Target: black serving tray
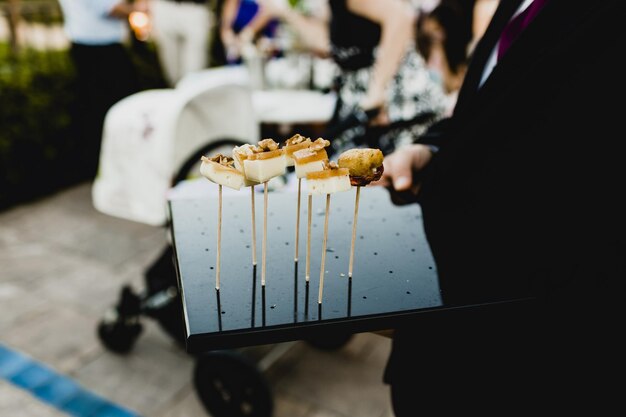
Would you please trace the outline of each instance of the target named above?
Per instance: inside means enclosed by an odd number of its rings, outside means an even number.
[[[171,219],[171,230],[180,291],[183,303],[187,350],[191,353],[295,340],[331,337],[347,333],[382,330],[393,327],[416,315],[442,307],[435,265],[424,235],[419,205],[396,206],[392,203],[386,189],[370,186],[361,188],[353,278],[348,278],[349,256],[356,189],[331,195],[323,302],[318,304],[319,279],[326,196],[314,196],[310,283],[305,282],[307,195],[303,191],[301,201],[299,263],[294,262],[297,195],[294,191],[275,191],[268,194],[268,219],[266,285],[261,286],[261,248],[263,225],[263,192],[256,193],[257,267],[252,267],[250,190],[244,188],[238,193],[225,193],[223,203],[222,244],[220,291],[215,290],[217,210],[218,200],[213,193],[204,197],[173,199],[168,202]]]

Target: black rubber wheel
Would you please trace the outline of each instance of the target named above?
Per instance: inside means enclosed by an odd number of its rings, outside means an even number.
[[[132,349],[142,330],[142,325],[139,323],[129,324],[117,321],[113,322],[109,322],[102,320],[98,326],[98,336],[103,345],[109,350],[116,353],[123,354],[127,353]]]
[[[199,356],[194,373],[194,385],[197,393],[206,410],[214,417],[271,417],[273,409],[273,402],[272,395],[269,385],[262,374],[257,370],[256,366],[241,355],[231,351],[215,351]]]
[[[120,297],[115,307],[109,309],[102,320],[98,323],[97,332],[98,336],[101,342],[108,350],[122,354],[129,352],[132,348],[143,329],[142,325],[139,321],[139,317],[141,310],[141,300],[139,296],[135,294],[130,286],[124,285],[120,292]]]
[[[308,339],[307,342],[310,345],[318,349],[323,350],[337,350],[341,348],[347,344],[352,338],[353,334],[349,333],[344,334],[335,334],[313,339]]]

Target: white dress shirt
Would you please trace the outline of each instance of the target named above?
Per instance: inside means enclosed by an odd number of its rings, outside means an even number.
[[[494,47],[485,65],[480,83],[479,88],[483,85],[497,64],[497,53],[499,45],[499,42],[497,42]],[[511,20],[515,18],[518,14],[525,10],[534,0],[525,0],[520,6],[514,14],[511,19]]]
[[[125,20],[110,16],[110,13],[114,6],[122,0],[59,0],[62,9],[64,20],[64,29],[71,42],[89,45],[103,45],[123,42],[126,38],[128,34],[128,27]]]

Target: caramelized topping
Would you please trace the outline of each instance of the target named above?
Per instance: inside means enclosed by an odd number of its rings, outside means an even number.
[[[245,159],[250,160],[265,160],[277,157],[279,157],[284,154],[284,150],[280,149],[276,149],[274,150],[261,152],[250,155]]]
[[[231,157],[226,156],[220,153],[217,154],[209,158],[204,156],[201,157],[201,160],[205,162],[213,162],[226,167],[232,167],[234,164],[234,159]]]
[[[254,147],[253,148],[253,152],[256,153],[268,152],[277,150],[279,148],[279,144],[269,137],[268,139],[264,139],[258,142],[258,146]]]
[[[308,148],[312,143],[310,139],[298,134],[296,134],[291,138],[286,141],[284,149],[286,154],[291,157],[292,157],[295,152],[304,149]]]
[[[332,161],[325,161],[324,164],[324,169],[327,170],[338,170],[339,168],[339,167],[336,162]]]
[[[285,146],[289,147],[290,146],[296,145],[308,142],[311,143],[311,140],[299,134],[296,134],[290,138],[285,142]]]
[[[330,141],[326,140],[322,138],[319,138],[314,141],[310,147],[311,150],[317,151],[321,150],[329,146],[330,146]]]
[[[310,163],[310,162],[327,160],[328,158],[327,152],[323,148],[319,150],[313,150],[310,146],[309,148],[305,148],[297,151],[293,153],[293,157],[297,164],[301,165],[302,164]]]
[[[233,155],[238,157],[239,161],[246,159],[248,156],[253,154],[255,146],[248,144],[242,144],[244,145],[234,147],[233,151]]]
[[[336,177],[349,176],[349,170],[346,168],[340,168],[332,162],[325,166],[325,169],[321,171],[316,171],[307,173],[306,180],[328,179],[326,178]]]

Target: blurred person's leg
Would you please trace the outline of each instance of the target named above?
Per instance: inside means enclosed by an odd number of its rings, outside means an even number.
[[[80,149],[77,153],[80,160],[76,161],[81,177],[91,178],[96,174],[99,147],[101,139],[106,106],[102,94],[102,74],[99,67],[101,62],[100,55],[101,47],[81,44],[72,44],[71,55],[76,74],[76,87],[75,91],[76,101],[76,110],[73,116],[73,122],[76,126],[79,136]]]
[[[185,25],[186,21],[179,24],[180,19],[179,11],[180,3],[168,0],[153,0],[152,8],[153,26],[153,33],[155,42],[157,47],[158,55],[163,71],[164,76],[168,84],[173,87],[179,78],[181,70],[181,47],[182,39],[178,29],[180,24]]]
[[[100,46],[72,44],[71,55],[76,70],[77,78],[76,90],[77,106],[76,121],[80,130],[82,146],[81,161],[76,162],[82,167],[81,171],[91,178],[95,177],[99,160],[99,155],[103,132],[103,127],[106,115],[110,108],[121,99],[138,91],[138,77],[128,52],[123,44],[113,44]]]
[[[103,89],[106,88],[108,92],[105,96],[108,101],[105,105],[108,111],[109,108],[120,100],[139,91],[139,84],[138,75],[129,51],[123,44],[113,44],[104,49],[102,58],[103,60],[102,65],[105,70],[105,76],[103,80]]]
[[[185,37],[185,41],[182,45],[180,72],[177,76],[176,82],[187,73],[202,70],[208,66],[209,48],[210,34],[213,21],[212,15],[206,5],[191,3],[181,3],[181,14],[185,18],[180,20],[182,30],[186,32]]]

